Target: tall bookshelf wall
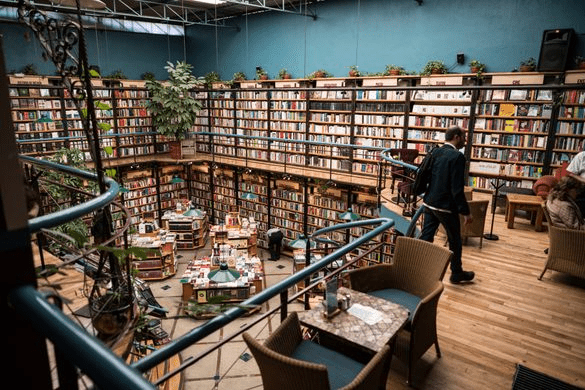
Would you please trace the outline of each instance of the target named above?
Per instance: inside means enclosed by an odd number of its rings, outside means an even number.
[[[102,146],[112,146],[112,154],[101,151],[109,166],[124,167],[123,183],[154,179],[154,194],[157,202],[133,205],[138,217],[148,208],[157,213],[170,207],[178,196],[189,196],[218,223],[231,206],[239,205],[242,213],[255,218],[262,228],[277,225],[290,229],[289,239],[296,239],[305,221],[292,214],[303,210],[304,192],[303,177],[321,181],[332,179],[343,185],[359,184],[371,188],[378,186],[381,165],[380,148],[417,148],[421,156],[444,141],[444,130],[454,123],[468,129],[469,186],[491,191],[491,180],[496,177],[504,178],[506,185],[529,187],[541,174],[549,174],[574,156],[584,145],[585,103],[585,73],[568,70],[564,75],[564,85],[557,83],[561,75],[533,73],[486,74],[480,87],[475,75],[403,76],[374,79],[333,80],[313,86],[306,81],[252,83],[233,89],[196,90],[191,92],[202,100],[203,108],[193,129],[198,156],[191,167],[180,166],[178,174],[187,183],[166,192],[168,176],[159,166],[141,178],[137,162],[157,162],[168,149],[165,140],[153,132],[151,117],[145,107],[148,95],[143,82],[123,80],[114,84],[95,79],[94,98],[112,108],[97,111],[98,120],[112,125],[108,131],[101,130]],[[11,78],[9,89],[15,135],[22,154],[48,156],[62,147],[79,147],[89,156],[79,115],[64,89],[48,78]],[[310,218],[316,221],[326,208],[318,205],[318,190],[309,190]],[[250,179],[248,170],[261,173],[259,182]],[[242,198],[246,192],[257,193],[258,199]],[[143,197],[125,197],[134,202]]]

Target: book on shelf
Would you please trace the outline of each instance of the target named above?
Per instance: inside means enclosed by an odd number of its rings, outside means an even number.
[[[527,116],[538,116],[540,111],[540,106],[538,105],[529,105],[527,113]]]
[[[514,120],[506,120],[504,123],[504,131],[511,132],[513,132],[515,129],[515,125],[516,121]]]
[[[537,100],[542,101],[552,100],[552,90],[540,90],[538,91]]]
[[[499,105],[499,116],[512,116],[514,115],[516,110],[514,104],[504,103]]]
[[[516,107],[516,116],[528,116],[530,105],[524,104],[518,104]]]
[[[526,100],[528,91],[526,90],[516,90],[514,89],[510,91],[509,100]]]

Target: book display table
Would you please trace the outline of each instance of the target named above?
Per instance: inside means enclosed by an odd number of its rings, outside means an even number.
[[[181,279],[182,289],[182,298],[184,302],[202,305],[211,303],[220,304],[240,303],[263,289],[264,277],[263,267],[260,259],[255,256],[249,256],[235,248],[225,244],[217,244],[212,250],[212,255],[200,257],[190,261]],[[189,310],[188,304],[185,310]]]
[[[241,251],[245,251],[249,256],[257,256],[257,232],[255,224],[244,224],[241,226],[235,226],[231,227],[228,225],[212,225],[210,228],[210,237],[212,240],[212,247],[216,244],[227,244]]]
[[[129,246],[147,249],[147,259],[132,258],[132,267],[138,271],[138,277],[144,280],[159,280],[168,278],[176,274],[177,268],[177,256],[176,234],[161,229],[152,233],[140,234],[133,234],[128,237]]]
[[[206,213],[200,210],[190,209],[184,212],[168,211],[162,216],[163,227],[168,230],[177,234],[177,249],[189,250],[205,246],[205,238],[207,234],[208,226]]]

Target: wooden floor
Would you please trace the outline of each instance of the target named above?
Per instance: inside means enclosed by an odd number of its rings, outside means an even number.
[[[500,239],[495,241],[483,240],[483,248],[479,250],[479,238],[470,238],[463,250],[463,269],[476,271],[475,283],[467,285],[453,285],[448,282],[449,270],[445,278],[445,290],[440,300],[437,322],[442,357],[438,360],[432,348],[416,366],[413,387],[419,389],[511,389],[517,364],[521,364],[585,389],[585,280],[574,278],[548,270],[542,280],[537,279],[546,260],[545,248],[549,245],[547,232],[536,232],[528,220],[520,216],[516,218],[514,229],[508,229],[504,221],[504,210],[497,208],[493,231]],[[394,359],[387,389],[408,389],[404,382],[405,366]],[[491,216],[489,208],[485,231],[490,232]],[[474,193],[474,199],[489,198],[488,194]],[[444,243],[439,238],[437,244]]]

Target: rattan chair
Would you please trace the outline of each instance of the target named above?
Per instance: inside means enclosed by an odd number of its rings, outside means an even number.
[[[550,216],[545,205],[543,205],[543,211],[548,225],[549,239],[548,257],[543,270],[538,278],[540,281],[547,270],[552,270],[569,274],[576,277],[585,278],[585,231],[557,227],[552,224]]]
[[[436,328],[436,316],[438,302],[444,288],[442,280],[445,274],[452,252],[444,247],[414,238],[398,237],[396,243],[392,264],[382,264],[350,271],[348,275],[352,289],[363,292],[398,303],[409,309],[410,313],[409,319],[403,330],[398,335],[396,347],[396,355],[407,359],[408,367],[407,382],[412,383],[413,364],[434,344],[437,356],[441,357]]]
[[[365,365],[356,361],[350,357],[329,349],[309,340],[303,340],[300,324],[297,314],[293,312],[289,315],[263,344],[259,342],[248,333],[244,333],[243,337],[258,365],[261,374],[264,390],[300,390],[361,389],[365,390],[378,389],[384,389],[387,377],[387,368],[384,363],[390,358],[390,347],[386,345]]]

